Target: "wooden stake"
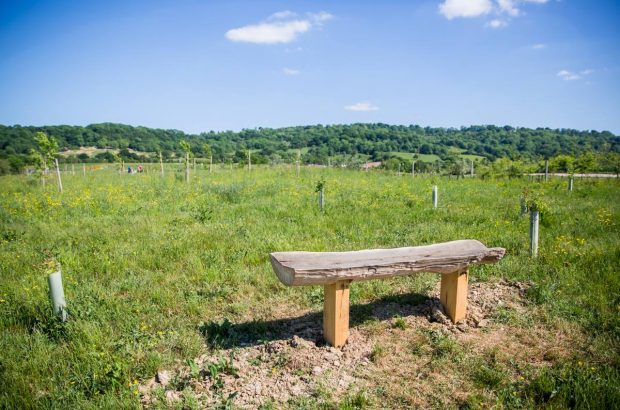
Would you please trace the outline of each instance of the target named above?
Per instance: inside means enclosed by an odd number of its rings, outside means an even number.
[[[190,172],[189,167],[189,153],[186,153],[186,162],[185,179],[187,184],[189,184],[189,176]]]
[[[433,208],[435,209],[437,208],[438,200],[438,190],[437,185],[433,185],[432,192],[432,196]]]
[[[86,176],[86,167],[84,163],[83,166],[83,176]]]
[[[349,289],[350,281],[340,281],[336,283],[324,286],[324,299],[323,322],[324,335],[326,342],[335,347],[343,346],[348,338],[349,332]]]
[[[412,163],[412,178],[415,177],[415,160],[413,160]]]
[[[322,188],[319,192],[319,206],[321,211],[323,211],[324,207],[324,192]]]
[[[62,192],[63,190],[61,178],[59,166],[58,159],[55,159],[56,171],[57,171],[58,187],[59,191]]]
[[[462,320],[466,317],[467,299],[468,275],[467,269],[447,274],[443,274],[441,279],[440,300],[444,308],[445,313],[448,315],[454,324]]]
[[[248,150],[248,171],[251,171],[251,150]]]
[[[545,182],[549,181],[548,180],[548,175],[549,161],[547,160],[545,160],[545,174],[544,179],[545,177]]]
[[[475,161],[471,160],[470,169],[470,177],[474,177],[474,162]]]
[[[212,173],[212,156],[211,154],[209,161],[209,173]]]
[[[47,163],[45,159],[43,159],[43,168],[41,171],[41,182],[43,187],[45,187],[46,183],[45,176],[47,173],[48,168],[47,167]]]
[[[75,175],[74,163],[73,165],[72,163],[72,175]]]
[[[160,151],[159,155],[160,163],[160,169],[161,175],[162,177],[164,176],[164,172],[163,161],[162,154]]]
[[[569,177],[568,184],[568,189],[569,191],[573,191],[573,177],[571,177],[573,176]]]

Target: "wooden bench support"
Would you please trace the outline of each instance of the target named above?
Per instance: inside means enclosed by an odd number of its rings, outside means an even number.
[[[458,271],[442,275],[441,279],[440,296],[440,300],[444,308],[446,315],[455,323],[466,318],[468,283],[468,273],[467,269]]]
[[[327,343],[333,346],[338,347],[344,345],[349,335],[349,287],[350,281],[340,281],[333,284],[324,285],[324,299],[323,322],[324,337]]]

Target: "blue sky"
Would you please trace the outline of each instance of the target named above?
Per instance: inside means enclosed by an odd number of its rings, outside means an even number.
[[[196,132],[260,127],[365,122],[453,127],[481,124],[608,130],[620,135],[620,1],[533,0],[323,1],[1,1],[0,9],[0,123],[7,125],[83,125],[99,122],[114,122]]]

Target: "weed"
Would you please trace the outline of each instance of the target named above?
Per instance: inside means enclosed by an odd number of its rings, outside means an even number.
[[[433,349],[432,354],[434,358],[441,358],[449,355],[457,351],[457,345],[456,341],[449,336],[437,330],[424,330],[423,334],[424,333],[428,339]]]
[[[620,378],[618,367],[604,366],[579,362],[558,365],[543,370],[525,387],[524,396],[531,399],[538,406],[545,406],[559,408],[594,408],[607,409],[616,408],[620,402],[620,390],[616,381]]]
[[[354,394],[350,394],[341,401],[338,406],[338,410],[359,410],[367,408],[370,404],[368,396],[365,391],[361,390]]]
[[[407,327],[406,321],[401,317],[396,317],[394,320],[393,324],[393,328],[397,328],[403,330],[405,330]]]
[[[369,356],[370,361],[374,362],[372,363],[377,363],[381,357],[383,357],[385,353],[385,351],[384,347],[376,343],[373,347]]]

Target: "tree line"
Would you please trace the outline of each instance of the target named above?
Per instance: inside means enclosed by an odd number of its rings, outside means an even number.
[[[193,155],[199,158],[211,157],[215,163],[242,163],[247,160],[247,151],[251,152],[253,164],[290,162],[298,161],[299,152],[303,151],[301,163],[358,165],[367,161],[383,161],[386,167],[398,166],[409,168],[412,160],[399,159],[398,153],[409,153],[417,155],[420,170],[456,168],[463,155],[477,155],[489,163],[501,158],[517,163],[537,163],[544,159],[566,156],[571,164],[588,164],[588,171],[613,171],[620,151],[620,137],[608,131],[582,131],[570,129],[529,128],[487,125],[456,128],[422,127],[418,125],[359,124],[341,125],[314,125],[279,128],[244,129],[238,132],[228,131],[188,134],[178,130],[166,130],[109,123],[84,126],[0,126],[0,173],[17,172],[33,164],[32,152],[37,146],[34,136],[40,131],[57,141],[61,155],[60,160],[66,162],[114,162],[118,156],[125,161],[155,161],[161,155],[165,161],[173,161],[185,155],[181,141],[186,141]],[[81,147],[95,147],[99,149],[95,154],[67,154],[68,150],[75,150]]]

